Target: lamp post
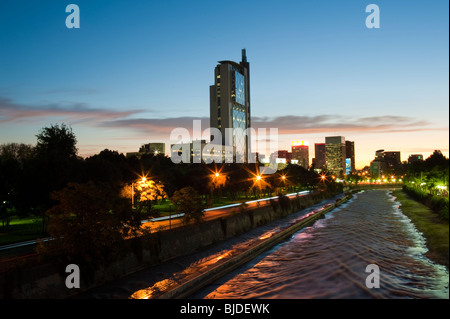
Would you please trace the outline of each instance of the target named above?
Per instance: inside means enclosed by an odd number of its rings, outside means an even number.
[[[261,188],[261,184],[262,176],[258,174],[258,175],[255,176],[255,181],[258,185],[258,192],[257,197],[258,199],[260,194]]]
[[[131,185],[131,193],[132,205],[132,209],[134,209],[134,183],[136,182],[132,182]],[[140,181],[141,183],[145,183],[147,180],[147,178],[146,177],[142,177]]]
[[[214,199],[214,193],[216,189],[217,188],[220,181],[219,178],[220,178],[220,174],[219,172],[215,172],[212,176],[212,181],[211,198],[211,204],[213,207]]]
[[[131,185],[131,193],[132,205],[132,209],[134,209],[134,182],[132,182]]]
[[[287,181],[286,175],[282,175],[280,176],[281,182],[281,191],[284,191],[284,188],[287,188],[286,183],[286,179]]]

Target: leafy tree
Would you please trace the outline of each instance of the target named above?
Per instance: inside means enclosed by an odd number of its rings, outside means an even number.
[[[146,180],[138,183],[137,182],[136,189],[138,193],[139,191],[140,197],[140,201],[146,201],[161,200],[167,197],[164,191],[164,185],[161,183],[157,181],[151,180]]]
[[[424,163],[425,163],[427,170],[431,170],[434,168],[444,169],[449,166],[449,159],[444,156],[440,150],[435,150],[432,155],[431,155],[426,159]]]
[[[178,191],[175,191],[171,199],[172,202],[176,208],[177,213],[184,213],[184,220],[187,224],[193,219],[197,222],[201,221],[204,215],[202,201],[201,197],[195,189],[191,186],[187,186]]]
[[[9,143],[0,145],[0,158],[14,160],[21,164],[30,159],[34,156],[35,148],[31,145],[20,143]]]
[[[77,157],[76,138],[71,128],[64,124],[60,125],[56,124],[49,127],[43,127],[37,135],[37,143],[35,149],[35,156],[24,168],[24,187],[20,192],[22,197],[26,198],[26,206],[22,209],[28,209],[37,215],[42,215],[43,229],[45,229],[45,211],[55,204],[49,196],[54,191],[60,190],[66,186],[69,182],[80,182],[82,160]]]
[[[129,172],[131,171],[127,162],[126,157],[122,154],[120,154],[116,151],[106,149],[97,154],[85,159],[84,164],[84,172],[86,181],[92,180],[93,181],[106,182],[116,184],[120,184],[124,182],[128,179]]]
[[[73,158],[77,156],[77,150],[76,145],[77,141],[72,129],[63,123],[60,127],[58,124],[47,127],[42,128],[40,132],[36,135],[37,139],[36,152],[37,150],[38,155],[44,156],[46,158],[52,157],[60,159]]]
[[[53,240],[40,246],[40,251],[51,255],[64,256],[70,259],[78,259],[90,263],[99,263],[104,260],[105,252],[109,247],[122,241],[131,236],[137,235],[140,228],[140,220],[138,212],[132,210],[128,199],[119,196],[121,190],[104,183],[87,182],[83,184],[71,183],[63,189],[52,193],[52,198],[59,203],[47,211],[49,218],[48,231]]]

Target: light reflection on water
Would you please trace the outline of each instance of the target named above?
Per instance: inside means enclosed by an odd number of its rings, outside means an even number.
[[[287,299],[300,298],[449,298],[448,285],[448,273],[445,267],[434,264],[423,255],[427,251],[424,238],[398,207],[397,203],[387,190],[375,190],[357,194],[356,199],[327,214],[326,218],[318,221],[312,226],[293,235],[291,240],[274,248],[258,261],[237,270],[195,296],[195,298],[283,298]],[[377,264],[380,269],[380,288],[367,289],[365,282],[368,275],[365,271],[367,264]]]

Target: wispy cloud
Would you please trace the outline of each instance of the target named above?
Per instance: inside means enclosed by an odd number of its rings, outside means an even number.
[[[395,116],[387,115],[383,116],[356,118],[348,118],[338,115],[319,115],[317,116],[285,116],[269,118],[270,117],[252,117],[252,127],[256,129],[261,128],[278,128],[278,134],[311,134],[336,132],[371,133],[383,133],[406,132],[434,130],[444,130],[449,128],[432,127],[432,123],[409,117]],[[172,130],[179,127],[185,128],[191,131],[193,126],[193,120],[202,120],[202,129],[209,127],[209,117],[173,117],[175,118],[135,119],[122,119],[103,122],[100,126],[131,129],[148,134],[169,135]]]
[[[413,118],[409,117],[385,115],[386,116],[380,116],[357,118],[350,118],[337,115],[320,115],[316,116],[284,116],[272,118],[262,117],[252,117],[252,126],[256,128],[266,128],[273,127],[278,128],[280,134],[313,134],[318,133],[341,132],[378,133],[401,132],[432,130],[439,130],[444,128],[436,128],[431,126],[431,123]]]
[[[141,110],[134,110],[120,111],[109,109],[91,108],[87,103],[52,103],[44,105],[36,106],[25,105],[17,103],[8,98],[0,97],[0,123],[11,122],[38,121],[43,118],[58,117],[64,120],[75,122],[82,121],[97,123],[112,120],[122,119],[141,112]]]
[[[108,121],[104,122],[100,125],[104,127],[123,128],[132,129],[140,132],[146,134],[150,134],[169,137],[169,136],[173,129],[178,128],[185,128],[190,131],[192,131],[193,125],[193,120],[200,120],[202,124],[202,129],[205,129],[209,127],[209,118],[205,117],[175,117],[173,118],[164,118],[146,119],[142,118],[138,119],[128,119]]]

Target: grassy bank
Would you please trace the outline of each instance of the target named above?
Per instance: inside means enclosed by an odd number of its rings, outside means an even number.
[[[22,241],[32,240],[38,238],[43,237],[42,230],[42,222],[41,218],[30,217],[21,219],[17,218],[13,218],[8,226],[0,226],[0,245],[4,245]]]
[[[441,218],[441,216],[428,207],[414,199],[401,190],[394,190],[393,194],[401,204],[401,209],[404,214],[409,217],[416,227],[423,235],[426,240],[426,244],[429,251],[425,254],[428,258],[437,263],[445,266],[449,269],[449,221]]]

